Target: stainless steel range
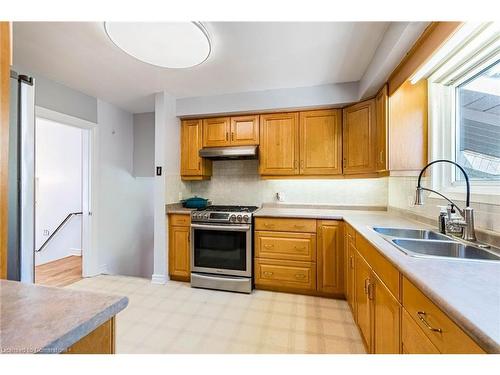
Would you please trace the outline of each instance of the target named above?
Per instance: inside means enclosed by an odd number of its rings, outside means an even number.
[[[212,205],[202,210],[194,211],[191,215],[191,286],[196,287],[250,293],[252,289],[252,246],[253,226],[252,213],[258,208],[254,206],[222,206]]]

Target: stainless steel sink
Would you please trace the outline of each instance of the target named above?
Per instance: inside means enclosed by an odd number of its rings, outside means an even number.
[[[437,241],[406,239],[397,238],[390,241],[404,252],[410,255],[428,257],[439,257],[456,258],[472,260],[500,260],[500,256],[495,253],[471,245],[467,245],[459,242],[451,241],[447,242],[443,241]]]
[[[450,238],[440,233],[428,230],[420,229],[397,228],[385,227],[373,227],[374,231],[382,235],[399,238],[410,239],[423,239],[441,241],[450,241]]]

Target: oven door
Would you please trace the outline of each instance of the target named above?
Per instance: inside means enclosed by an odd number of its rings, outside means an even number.
[[[191,271],[196,272],[251,277],[252,267],[251,261],[252,253],[252,234],[250,225],[228,225],[206,224],[191,224]]]

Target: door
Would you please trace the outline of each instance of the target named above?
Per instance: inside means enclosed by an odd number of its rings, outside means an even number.
[[[202,146],[202,120],[183,120],[181,126],[181,175],[186,176],[202,176],[202,160],[199,156],[199,151]]]
[[[268,114],[260,116],[261,137],[260,144],[260,175],[294,175],[299,173],[299,167],[298,163],[299,157],[299,136],[298,131],[299,121],[299,117],[298,113],[281,113],[277,114]]]
[[[347,235],[346,248],[346,253],[347,257],[346,268],[346,295],[347,301],[350,306],[352,311],[356,320],[356,313],[355,306],[356,308],[355,299],[355,255],[356,251],[352,239],[351,241]]]
[[[388,104],[387,85],[384,85],[380,92],[377,95],[375,100],[376,108],[376,140],[375,167],[376,171],[387,171],[387,118],[388,114],[387,110]]]
[[[223,117],[221,118],[212,118],[203,120],[203,147],[215,147],[228,146],[230,143],[230,119],[227,117]]]
[[[371,270],[367,262],[366,262],[356,250],[355,259],[355,293],[356,315],[356,320],[368,352],[372,353],[372,347],[371,343],[372,337],[372,310],[368,292],[369,286],[371,279]]]
[[[344,109],[343,116],[343,168],[344,174],[369,173],[374,172],[375,168],[374,158],[375,142],[375,100],[371,99],[351,106]]]
[[[190,232],[190,226],[170,226],[169,233],[169,275],[174,278],[179,278],[184,280],[189,279],[190,275]]]
[[[342,226],[340,222],[334,221],[320,221],[318,224],[318,235],[317,264],[318,270],[317,274],[318,280],[318,291],[330,294],[340,294],[344,291],[343,278],[343,263]]]
[[[258,114],[253,116],[245,116],[231,117],[231,142],[230,142],[232,146],[250,145],[259,145],[259,118]]]
[[[317,111],[312,111],[300,112],[300,174],[307,175],[333,175],[342,173],[342,135],[341,122],[339,110],[321,110]]]
[[[372,289],[374,308],[374,346],[373,351],[377,354],[400,354],[400,333],[401,311],[401,306],[397,300],[390,292],[380,279],[374,276]]]
[[[440,354],[438,350],[422,331],[421,329],[410,316],[406,310],[402,308],[401,325],[401,352],[404,354]]]

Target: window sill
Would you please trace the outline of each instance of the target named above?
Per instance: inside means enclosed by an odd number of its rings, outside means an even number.
[[[479,187],[472,186],[470,199],[471,203],[475,203],[495,205],[500,205],[500,190],[497,186],[496,188],[483,186]],[[438,191],[450,199],[454,201],[465,202],[466,190],[465,186],[462,187],[450,187],[443,189],[439,189]],[[429,196],[431,198],[438,199],[442,199],[440,196],[434,193],[430,193]]]

